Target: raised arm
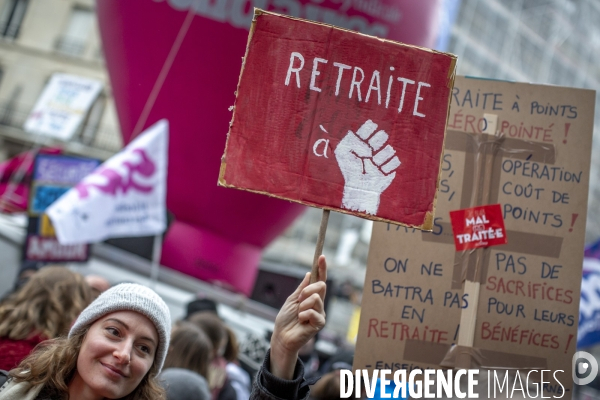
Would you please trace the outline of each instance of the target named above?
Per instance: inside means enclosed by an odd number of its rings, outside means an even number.
[[[277,315],[273,334],[271,339],[270,372],[279,378],[290,380],[293,376],[299,349],[320,331],[325,325],[324,301],[326,293],[327,270],[325,257],[321,255],[318,261],[319,277],[317,282],[310,284],[310,273],[307,273],[300,285],[288,298]]]
[[[307,273],[301,284],[288,298],[277,315],[273,334],[271,338],[271,347],[253,385],[250,400],[266,400],[279,399],[302,400],[307,399],[309,395],[309,384],[314,383],[305,381],[303,364],[298,357],[299,349],[304,345],[324,327],[325,321],[324,300],[326,292],[326,262],[325,257],[321,256],[318,261],[319,280],[310,285],[310,273]]]

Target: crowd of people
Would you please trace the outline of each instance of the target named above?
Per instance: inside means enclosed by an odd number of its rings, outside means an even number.
[[[318,369],[304,349],[314,345],[315,337],[325,324],[326,260],[321,255],[317,282],[310,284],[310,272],[278,312],[270,342],[270,347],[259,370],[252,377],[239,365],[237,336],[219,316],[216,303],[207,299],[197,299],[188,304],[186,317],[179,321],[171,321],[169,309],[161,297],[148,287],[133,283],[122,283],[111,287],[107,281],[97,276],[84,277],[62,266],[47,266],[20,276],[14,291],[0,301],[0,400],[109,399],[197,399],[216,400],[277,399],[339,399],[339,375],[332,366],[333,358],[325,371]],[[326,377],[315,385],[322,372]]]

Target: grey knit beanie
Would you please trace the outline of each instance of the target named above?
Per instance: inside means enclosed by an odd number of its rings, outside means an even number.
[[[85,309],[81,313],[70,330],[69,334],[69,338],[77,334],[100,318],[108,314],[119,311],[135,311],[147,317],[155,326],[159,337],[159,341],[155,357],[155,361],[158,366],[158,373],[162,369],[167,353],[170,341],[171,323],[170,311],[164,301],[152,290],[144,286],[138,284],[124,283],[115,286],[104,292]]]

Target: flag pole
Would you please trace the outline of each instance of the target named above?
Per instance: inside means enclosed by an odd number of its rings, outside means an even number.
[[[157,283],[160,267],[160,261],[162,249],[162,234],[158,234],[154,236],[152,258],[150,275],[151,281],[151,286],[155,291]]]

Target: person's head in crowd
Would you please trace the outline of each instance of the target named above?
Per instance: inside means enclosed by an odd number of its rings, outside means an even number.
[[[212,344],[213,350],[211,359],[216,357],[223,356],[227,342],[227,332],[224,324],[218,316],[212,313],[206,312],[202,312],[198,313],[195,313],[190,316],[189,321],[190,322],[198,327],[206,333]]]
[[[18,291],[13,293],[0,303],[0,337],[5,337],[14,340],[23,340],[33,335],[39,335],[45,339],[50,339],[67,333],[70,327],[81,311],[89,305],[93,298],[92,291],[81,275],[64,267],[54,266],[49,266],[41,269],[30,277],[25,285]]]
[[[336,353],[327,361],[323,364],[322,375],[321,379],[312,387],[311,392],[312,397],[319,400],[336,400],[340,399],[340,387],[341,383],[340,374],[340,369],[347,369],[352,370],[354,351],[353,349],[343,349]]]
[[[187,304],[187,311],[185,320],[189,322],[191,315],[207,313],[209,315],[213,315],[218,317],[217,304],[213,300],[205,298],[200,299],[196,299]],[[236,335],[225,323],[221,323],[221,324],[225,332],[224,344],[222,350],[222,356],[229,362],[236,362],[239,352],[239,347]],[[211,340],[217,340],[218,332],[222,330],[219,329],[214,317],[207,317],[207,322],[201,322],[202,328],[211,331],[213,337]],[[194,319],[203,321],[206,317],[197,317]],[[210,323],[210,321],[214,321],[214,323]]]
[[[159,381],[166,391],[167,395],[167,400],[211,400],[210,392],[205,378],[195,372],[181,368],[167,368],[159,375]]]
[[[213,300],[206,298],[200,299],[195,299],[188,303],[186,309],[186,315],[184,319],[187,320],[194,314],[204,312],[209,312],[218,315],[217,304]]]
[[[323,363],[322,367],[321,372],[326,373],[337,370],[344,369],[352,369],[354,354],[354,348],[341,348],[333,355],[329,359]]]
[[[73,399],[81,398],[85,395],[94,398],[149,400],[165,398],[165,392],[156,378],[164,364],[170,339],[171,323],[169,309],[162,299],[151,289],[138,284],[124,284],[115,286],[103,293],[79,315],[66,337],[44,342],[15,369],[10,372],[15,384],[30,385],[41,389],[41,398],[61,398],[67,396]]]
[[[204,377],[208,377],[208,371],[210,362],[213,356],[213,345],[206,333],[195,324],[185,321],[179,321],[172,330],[170,343],[167,356],[165,362],[165,369],[182,368],[192,371],[199,374]]]
[[[95,298],[99,296],[102,293],[109,289],[111,285],[108,280],[101,276],[97,275],[86,275],[85,279],[92,289]]]
[[[311,389],[311,398],[318,400],[336,400],[341,399],[340,394],[340,387],[341,383],[340,374],[340,370],[335,370],[325,374],[314,384]]]
[[[211,390],[217,392],[226,385],[226,365],[227,361],[223,358],[227,342],[227,335],[225,325],[218,316],[211,312],[197,312],[190,316],[189,321],[204,331],[210,340],[213,348],[211,355],[211,363],[207,377],[208,382]]]

